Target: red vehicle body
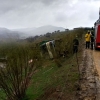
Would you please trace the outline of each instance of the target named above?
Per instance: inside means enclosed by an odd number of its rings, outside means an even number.
[[[95,22],[94,27],[94,45],[95,49],[100,48],[100,7],[99,9],[99,19]]]
[[[95,49],[100,48],[100,22],[99,22],[97,23],[96,24],[94,28],[95,30],[94,39],[94,45]]]

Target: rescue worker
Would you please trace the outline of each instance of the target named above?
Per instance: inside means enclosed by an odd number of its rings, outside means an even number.
[[[94,33],[95,32],[91,31],[91,50],[93,50],[94,38]]]
[[[90,41],[91,35],[89,30],[88,33],[85,34],[86,47],[87,48],[85,49],[90,48]]]
[[[79,44],[78,36],[77,35],[73,41],[73,54],[78,52],[78,48]]]

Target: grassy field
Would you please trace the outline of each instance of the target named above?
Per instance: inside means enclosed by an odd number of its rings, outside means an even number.
[[[45,58],[40,57],[40,50],[38,46],[39,45],[32,45],[35,43],[24,43],[20,44],[20,43],[15,44],[7,45],[0,46],[0,53],[2,54],[1,57],[4,56],[9,56],[7,57],[15,61],[15,62],[12,63],[15,67],[10,67],[12,68],[16,68],[16,66],[17,65],[18,65],[17,67],[20,68],[24,66],[21,64],[26,64],[27,66],[28,59],[34,58],[36,69],[32,77],[26,92],[26,96],[23,100],[58,100],[58,98],[61,98],[63,100],[75,100],[76,96],[77,86],[79,78],[79,74],[77,61],[76,57],[77,56],[72,54],[73,44],[73,40],[77,34],[81,42],[82,38],[81,35],[85,32],[81,30],[74,30],[70,32],[63,35],[61,34],[62,37],[60,42],[58,41],[55,48],[57,54],[55,55],[53,60],[50,60],[48,55],[48,58],[46,53],[45,55],[47,58],[43,57]],[[65,58],[59,56],[55,56],[60,52],[62,53],[63,50],[67,50],[68,52],[68,53]],[[82,55],[80,50],[79,49],[78,56],[79,63],[81,63],[81,61]],[[5,99],[5,95],[1,89],[0,91],[0,96],[4,97]],[[27,62],[23,62],[25,57],[27,57],[27,61],[25,60]],[[14,58],[19,60],[18,61],[20,62],[17,62],[17,60],[14,60]],[[29,68],[29,66],[28,66],[24,68]],[[0,100],[5,100],[1,98],[0,98]],[[20,60],[19,59],[20,57],[22,59]],[[21,67],[19,66],[22,65]],[[19,71],[18,69],[17,71]],[[15,81],[14,83],[16,83]],[[23,99],[19,99],[21,100]],[[61,65],[63,66],[60,66]]]
[[[57,100],[53,97],[53,93],[58,92],[56,91],[60,91],[59,93],[55,93],[59,96],[62,92],[63,93],[63,97],[66,98],[66,96],[69,96],[69,98],[75,98],[76,89],[75,85],[77,84],[79,77],[78,68],[76,60],[76,56],[74,55],[68,59],[67,60],[63,58],[62,67],[57,67],[53,60],[48,62],[48,65],[46,66],[42,66],[44,67],[36,71],[37,72],[33,75],[32,80],[27,91],[28,100]]]
[[[35,72],[32,78],[28,88],[26,92],[27,98],[23,99],[26,100],[50,100],[51,97],[51,100],[56,100],[59,95],[63,93],[63,98],[75,98],[76,90],[76,85],[78,81],[79,77],[78,68],[76,60],[76,56],[74,55],[72,55],[72,56],[66,59],[67,58],[63,58],[61,59],[62,65],[61,67],[57,67],[57,65],[56,65],[54,60],[47,60],[44,65],[37,70]],[[0,96],[2,96],[2,99],[1,97],[0,100],[4,100],[3,98],[5,98],[5,94],[4,94],[1,89],[0,92]],[[56,94],[56,96],[53,95]],[[79,53],[78,55],[80,55]]]

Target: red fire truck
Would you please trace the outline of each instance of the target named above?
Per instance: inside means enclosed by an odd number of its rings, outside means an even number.
[[[95,22],[94,27],[94,45],[95,49],[99,49],[100,47],[100,9],[99,12],[99,19]]]

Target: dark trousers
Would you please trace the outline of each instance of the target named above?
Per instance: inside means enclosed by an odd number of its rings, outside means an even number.
[[[73,46],[73,53],[77,53],[78,51],[78,46],[74,45],[76,46]]]
[[[90,42],[86,41],[86,48],[90,48]]]
[[[91,42],[91,48],[93,51],[93,46],[94,42]]]

